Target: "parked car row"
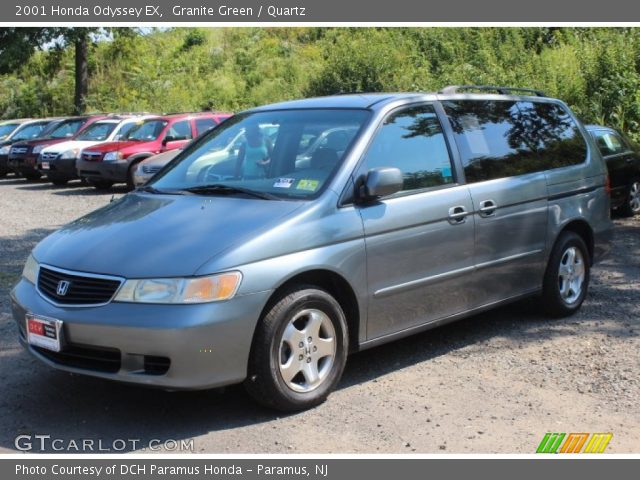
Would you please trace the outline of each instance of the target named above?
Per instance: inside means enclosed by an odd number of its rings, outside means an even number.
[[[11,172],[30,180],[40,179],[44,174],[53,184],[63,185],[70,180],[79,178],[100,189],[110,188],[114,183],[126,183],[130,189],[134,186],[134,172],[141,161],[152,156],[181,148],[197,136],[219,124],[231,114],[220,112],[201,112],[159,115],[155,114],[104,114],[57,118],[12,120],[0,123],[0,178]]]
[[[164,115],[142,114],[125,114],[91,115],[63,118],[19,119],[0,122],[0,179],[11,171],[30,180],[38,179],[44,176],[55,185],[63,185],[71,180],[79,178],[98,189],[107,189],[117,183],[126,183],[129,189],[145,184],[177,155],[191,140],[228,118],[231,114],[218,112],[201,112]],[[588,125],[586,129],[596,142],[610,173],[612,209],[625,216],[631,216],[640,213],[640,150],[625,135],[611,128],[597,125]],[[243,131],[235,138],[222,138],[211,152],[219,160],[226,160],[238,153],[245,139]],[[350,137],[339,129],[313,138],[307,152],[299,152],[298,158],[311,158],[314,151],[325,143]],[[217,163],[210,155],[209,164]]]

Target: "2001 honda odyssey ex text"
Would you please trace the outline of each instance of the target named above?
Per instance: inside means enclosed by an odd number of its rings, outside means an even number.
[[[304,409],[322,402],[339,383],[348,352],[370,347],[533,294],[551,316],[570,315],[578,309],[586,296],[591,265],[606,252],[611,228],[606,168],[592,140],[564,103],[534,91],[489,87],[449,87],[435,94],[354,94],[287,102],[254,109],[234,116],[188,146],[147,185],[70,224],[40,242],[27,260],[22,277],[12,292],[12,307],[22,342],[35,357],[56,368],[116,380],[175,389],[200,389],[242,382],[258,401],[282,410]],[[225,150],[225,143],[240,139],[244,144]]]

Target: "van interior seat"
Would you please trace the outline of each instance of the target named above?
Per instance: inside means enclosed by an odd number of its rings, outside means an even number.
[[[339,158],[337,153],[334,149],[326,148],[321,148],[314,152],[310,160],[310,168],[315,169],[332,169],[338,162]]]

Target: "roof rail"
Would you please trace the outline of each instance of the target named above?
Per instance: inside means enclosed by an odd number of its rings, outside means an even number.
[[[158,114],[159,116],[180,115],[190,115],[211,114],[215,114],[222,113],[215,110],[203,110],[203,111],[181,112],[164,112],[160,114]]]
[[[453,86],[448,86],[442,89],[437,93],[442,94],[452,94],[459,93],[464,90],[496,91],[500,94],[507,95],[510,93],[526,93],[541,97],[545,97],[547,96],[544,92],[540,90],[524,88],[499,86],[479,85],[451,85]]]

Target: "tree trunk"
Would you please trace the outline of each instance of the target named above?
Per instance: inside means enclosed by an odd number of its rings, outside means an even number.
[[[88,36],[84,33],[75,38],[75,97],[74,101],[75,111],[76,114],[83,114],[86,110],[86,98],[88,91]]]

